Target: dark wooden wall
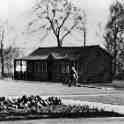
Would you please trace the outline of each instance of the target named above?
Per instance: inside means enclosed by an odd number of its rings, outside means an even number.
[[[72,64],[73,63],[75,63],[76,70],[78,71],[79,78],[79,82],[110,82],[112,79],[112,61],[110,57],[101,51],[97,51],[94,53],[91,52],[88,57],[82,57],[77,61],[61,60],[52,60],[50,63],[46,60],[27,60],[27,71],[25,72],[18,72],[14,71],[14,78],[20,80],[29,80],[46,81],[60,82],[65,78],[69,78],[70,76],[70,72]],[[22,61],[21,59],[20,61]]]
[[[79,64],[80,62],[79,66],[80,65],[79,73],[80,77],[79,75],[79,81],[82,82],[90,83],[91,81],[92,83],[95,82],[93,83],[97,82],[95,83],[100,82],[111,82],[112,80],[112,59],[108,55],[101,51],[96,51],[96,53],[95,54],[91,52],[88,57],[82,58],[80,59]]]

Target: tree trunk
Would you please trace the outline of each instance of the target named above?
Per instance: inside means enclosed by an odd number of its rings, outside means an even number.
[[[114,37],[113,41],[114,39],[114,49],[113,62],[113,76],[117,75],[116,74],[117,68],[117,55],[118,51],[117,48],[117,44],[118,40],[117,42],[118,29],[116,25],[115,26]]]
[[[116,59],[114,57],[113,59],[113,69],[112,73],[113,77],[116,75],[117,65]]]
[[[62,46],[62,42],[59,37],[58,35],[57,40],[57,45],[60,49]]]
[[[84,30],[84,48],[86,45],[86,30]]]
[[[3,48],[3,43],[1,39],[1,77],[4,77],[4,61]]]
[[[117,51],[115,47],[115,51],[113,57],[113,76],[115,76],[117,71]]]

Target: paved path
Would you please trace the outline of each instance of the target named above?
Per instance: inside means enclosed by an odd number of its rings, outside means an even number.
[[[106,88],[108,87],[102,88],[96,88],[78,87],[68,87],[60,83],[56,83],[48,82],[50,83],[38,82],[28,82],[22,81],[4,80],[0,80],[0,96],[20,96],[25,94],[28,95],[33,95],[50,96],[60,96],[61,98],[68,99],[79,100],[83,101],[96,102],[100,102],[108,104],[120,105],[124,105],[124,90],[122,90],[111,88]]]
[[[77,119],[46,119],[34,120],[20,121],[14,121],[0,122],[0,124],[124,124],[124,118],[79,118]]]

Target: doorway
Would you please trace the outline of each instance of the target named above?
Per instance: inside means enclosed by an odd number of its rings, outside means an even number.
[[[48,57],[47,62],[47,67],[48,77],[48,81],[52,81],[52,74],[53,70],[52,72],[53,66],[53,57],[51,53]]]
[[[49,60],[47,65],[48,67],[47,66],[48,77],[48,81],[52,81],[52,65],[53,65],[52,61]]]

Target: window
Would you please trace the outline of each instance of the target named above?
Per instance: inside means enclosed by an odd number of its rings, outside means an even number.
[[[41,65],[41,72],[47,72],[47,63],[46,62],[42,62]]]
[[[34,66],[35,73],[36,72],[40,73],[43,72],[47,72],[47,63],[45,62],[36,62]]]
[[[61,72],[64,73],[70,73],[70,67],[69,63],[62,63],[61,66]]]
[[[19,72],[21,71],[24,72],[27,70],[27,66],[26,61],[16,61],[16,71]]]
[[[39,62],[34,62],[33,65],[34,70],[33,68],[34,72],[38,73],[41,72],[41,63]]]
[[[47,64],[48,63],[44,62],[44,70],[43,68],[44,72],[47,72]]]
[[[44,72],[43,67],[44,69],[44,63],[41,63],[41,72]]]
[[[47,63],[46,62],[36,61],[38,62],[34,62],[30,64],[29,68],[29,72],[37,72],[35,73],[47,72]]]
[[[16,69],[14,69],[18,72],[22,71],[21,70],[21,62],[20,61],[16,61]]]
[[[41,62],[36,62],[36,66],[35,69],[36,67],[36,72],[39,72],[37,73],[41,72]]]
[[[66,64],[66,73],[70,73],[70,65],[68,64]]]
[[[22,72],[26,72],[27,68],[27,64],[26,61],[22,61],[21,66],[21,68]]]
[[[33,64],[32,63],[28,63],[28,72],[33,72]]]

